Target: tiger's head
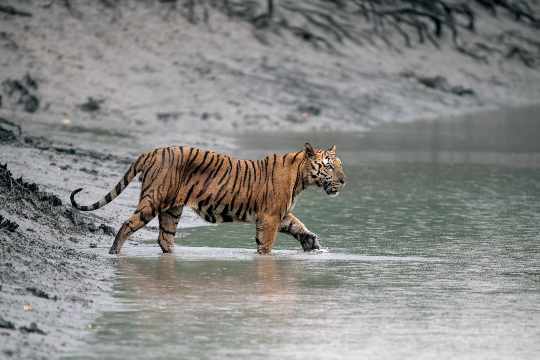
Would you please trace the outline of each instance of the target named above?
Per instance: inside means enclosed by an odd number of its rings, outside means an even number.
[[[305,150],[307,161],[304,171],[304,182],[310,185],[315,185],[324,189],[327,194],[331,196],[337,196],[345,184],[345,175],[343,170],[341,161],[336,155],[336,146],[334,145],[327,150],[319,149],[314,149],[311,144],[307,143],[305,145]]]

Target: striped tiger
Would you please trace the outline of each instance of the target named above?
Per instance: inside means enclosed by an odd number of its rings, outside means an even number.
[[[82,211],[91,211],[103,207],[117,197],[137,174],[141,174],[142,190],[137,208],[128,220],[122,224],[109,251],[110,254],[118,254],[127,238],[158,215],[160,229],[158,243],[164,253],[172,252],[177,225],[184,206],[189,206],[200,216],[210,223],[233,222],[256,223],[256,240],[258,254],[270,254],[278,231],[292,235],[300,242],[304,252],[320,248],[319,237],[308,229],[292,212],[297,196],[307,187],[313,185],[323,188],[327,194],[336,196],[345,184],[345,177],[340,159],[336,155],[336,145],[327,150],[315,149],[307,142],[302,151],[270,155],[260,160],[241,160],[211,151],[185,146],[158,148],[139,156],[126,172],[123,178],[104,198],[89,206],[80,205],[75,200],[75,196],[82,188],[74,190],[70,197],[73,207]]]

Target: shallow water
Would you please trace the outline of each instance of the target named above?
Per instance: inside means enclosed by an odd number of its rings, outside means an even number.
[[[317,191],[308,191],[302,195],[295,211],[310,229],[320,234],[325,252],[303,253],[295,240],[280,234],[273,256],[256,256],[253,226],[231,224],[182,230],[178,235],[176,254],[162,256],[153,238],[138,246],[127,245],[119,260],[112,301],[95,321],[83,340],[84,345],[66,358],[195,359],[223,358],[244,359],[424,359],[440,358],[479,359],[537,359],[540,352],[540,171],[537,167],[434,161],[405,160],[386,155],[379,157],[355,151],[342,154],[349,181],[340,198],[329,198]]]

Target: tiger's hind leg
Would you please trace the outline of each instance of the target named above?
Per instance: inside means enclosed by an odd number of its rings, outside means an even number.
[[[271,251],[274,243],[276,239],[277,233],[279,226],[279,219],[275,217],[270,216],[266,216],[256,220],[256,234],[257,252],[260,254],[269,254]]]
[[[173,250],[175,242],[175,236],[177,225],[181,216],[183,208],[181,205],[180,207],[176,207],[160,212],[158,216],[159,222],[160,233],[159,234],[158,243],[162,249],[163,253],[171,253]]]
[[[109,254],[119,254],[125,240],[131,235],[138,230],[144,226],[156,216],[155,208],[152,203],[148,200],[142,200],[139,204],[135,212],[130,217],[127,221],[123,223],[115,238],[114,242],[109,251]]]

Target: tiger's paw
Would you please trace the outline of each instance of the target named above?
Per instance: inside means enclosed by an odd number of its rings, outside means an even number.
[[[109,254],[114,255],[118,255],[120,252],[120,250],[113,246],[113,248],[112,246],[109,250]]]
[[[260,246],[258,246],[257,251],[258,254],[261,255],[269,255],[271,252],[271,250],[266,247]]]
[[[314,233],[310,232],[307,233],[303,234],[300,238],[300,242],[304,251],[308,252],[306,251],[320,250],[321,246],[319,241],[320,239],[318,235]]]

